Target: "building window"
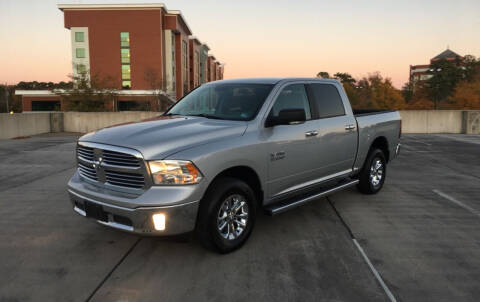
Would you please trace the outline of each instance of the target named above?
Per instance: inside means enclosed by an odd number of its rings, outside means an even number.
[[[84,32],[75,32],[75,42],[84,42]]]
[[[76,58],[85,58],[85,49],[83,48],[76,48]]]
[[[86,73],[86,66],[83,64],[77,64],[77,72],[78,74],[82,74]]]
[[[131,65],[122,65],[122,80],[129,80],[131,79],[130,76],[131,71],[130,66]]]
[[[121,63],[124,64],[130,64],[130,49],[121,48]]]
[[[122,32],[120,33],[121,43],[121,47],[124,48],[129,48],[130,46],[130,41],[129,32]]]
[[[131,67],[130,63],[131,61],[130,56],[131,58],[130,49],[130,39],[129,32],[122,32],[120,33],[121,43],[121,71],[122,89],[131,89]]]

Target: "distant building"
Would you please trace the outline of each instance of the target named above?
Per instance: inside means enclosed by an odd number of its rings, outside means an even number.
[[[208,64],[207,62],[208,68],[207,70],[208,74],[208,78],[207,80],[208,82],[217,80],[216,79],[216,59],[214,55],[212,54],[211,53],[208,57]]]
[[[163,3],[150,4],[59,4],[58,7],[64,14],[65,27],[70,30],[72,55],[72,74],[75,78],[85,74],[89,78],[109,79],[110,86],[117,89],[111,107],[115,110],[131,110],[139,102],[148,102],[150,110],[157,110],[158,102],[153,98],[159,91],[163,91],[174,99],[178,99],[200,84],[217,79],[207,77],[208,46],[195,37],[191,37],[192,32],[181,12],[177,10],[168,10]],[[22,95],[24,111],[47,110],[55,109],[66,110],[66,104],[60,102],[60,97],[49,91],[17,91],[16,95]]]
[[[191,89],[195,89],[197,87],[201,84],[200,80],[201,66],[200,51],[201,53],[202,43],[195,37],[191,36],[189,39],[190,61],[190,87]]]
[[[430,60],[430,64],[418,65],[410,65],[410,70],[409,79],[414,88],[418,82],[427,81],[432,75],[428,73],[430,66],[433,62],[438,61],[442,59],[449,61],[455,61],[453,62],[462,61],[463,57],[454,52],[448,49],[441,53]]]
[[[207,82],[208,82],[208,51],[210,50],[207,44],[203,44],[201,47],[200,54],[200,83],[203,84]]]

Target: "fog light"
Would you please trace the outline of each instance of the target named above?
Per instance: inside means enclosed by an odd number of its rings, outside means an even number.
[[[152,216],[153,220],[154,226],[156,230],[161,231],[165,230],[165,226],[166,218],[164,214],[155,214]]]

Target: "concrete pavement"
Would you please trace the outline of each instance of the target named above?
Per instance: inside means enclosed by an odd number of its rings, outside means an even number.
[[[402,153],[389,167],[387,181],[383,190],[375,196],[362,195],[354,189],[339,193],[275,217],[261,216],[250,239],[242,249],[227,255],[217,255],[202,249],[197,241],[186,236],[169,238],[142,238],[106,228],[76,215],[71,209],[65,186],[75,169],[74,150],[76,137],[56,135],[16,140],[0,140],[0,260],[0,301],[156,301],[241,301],[390,301],[388,296],[352,239],[356,239],[387,288],[397,301],[476,301],[480,294],[480,217],[475,214],[480,208],[480,137],[463,135],[404,135]]]

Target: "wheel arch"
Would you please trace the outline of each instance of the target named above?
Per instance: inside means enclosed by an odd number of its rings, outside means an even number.
[[[229,177],[238,179],[243,181],[249,185],[254,192],[256,197],[258,206],[262,206],[263,202],[263,190],[259,175],[254,169],[248,166],[244,165],[240,165],[238,166],[233,166],[226,169],[220,172],[215,176],[207,187],[207,192],[211,188],[212,184],[218,179],[222,177]]]
[[[384,136],[379,136],[374,139],[369,149],[369,153],[374,149],[380,149],[384,153],[387,164],[388,163],[390,158],[390,154],[388,141],[386,137]]]

